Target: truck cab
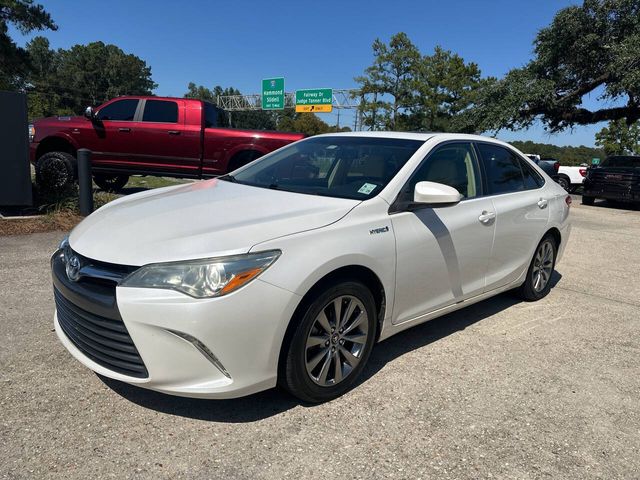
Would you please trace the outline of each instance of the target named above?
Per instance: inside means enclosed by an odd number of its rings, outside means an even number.
[[[225,128],[221,123],[224,113],[213,104],[195,99],[140,96],[127,96],[113,99],[94,109],[88,106],[84,116],[47,118],[35,121],[30,127],[31,162],[36,166],[36,181],[48,187],[57,188],[72,181],[76,176],[75,154],[80,147],[92,150],[92,169],[96,183],[103,189],[115,191],[121,189],[126,183],[130,175],[139,174],[191,178],[205,178],[224,174],[280,147],[304,137],[302,134],[245,130]]]

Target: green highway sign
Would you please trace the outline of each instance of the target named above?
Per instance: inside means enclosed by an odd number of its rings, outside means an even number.
[[[273,78],[262,80],[262,110],[280,110],[284,109],[285,99],[285,83],[284,78]]]
[[[311,89],[297,90],[295,95],[296,103],[296,112],[332,112],[332,100],[333,96],[331,88],[323,88],[321,89]]]

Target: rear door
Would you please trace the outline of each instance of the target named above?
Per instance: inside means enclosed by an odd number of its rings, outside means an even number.
[[[535,249],[548,224],[550,199],[544,188],[544,179],[523,159],[509,148],[497,144],[477,142],[476,146],[482,163],[485,180],[485,188],[493,203],[496,215],[495,234],[487,275],[486,286],[487,291],[506,285],[516,280],[528,267]]]
[[[185,128],[185,102],[181,100],[151,99],[142,100],[140,120],[135,125],[135,165],[137,169],[156,174],[198,176],[200,172],[200,128],[196,129]]]
[[[391,216],[396,240],[397,267],[393,323],[401,323],[482,293],[485,288],[485,279],[491,253],[495,225],[492,199],[483,196],[479,165],[471,142],[453,142],[436,147],[425,159],[404,188],[394,205],[409,205]],[[421,181],[431,181],[455,187],[465,198],[455,205],[433,207],[411,205],[415,184]]]

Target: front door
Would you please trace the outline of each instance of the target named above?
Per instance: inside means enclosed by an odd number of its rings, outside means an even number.
[[[493,243],[495,224],[495,213],[492,200],[482,196],[482,186],[479,173],[479,165],[472,144],[464,142],[442,144],[429,154],[400,194],[399,205],[406,204],[408,209],[391,215],[396,241],[397,266],[393,323],[401,323],[482,293],[485,288],[485,279]],[[420,181],[432,181],[455,187],[465,198],[453,206],[428,207],[410,206],[415,186]]]

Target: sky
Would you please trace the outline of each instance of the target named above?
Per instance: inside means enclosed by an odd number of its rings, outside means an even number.
[[[567,0],[454,0],[332,1],[284,0],[280,1],[132,0],[40,0],[60,28],[56,31],[36,32],[25,37],[14,29],[9,30],[12,36],[21,46],[35,35],[45,35],[55,49],[99,40],[117,45],[126,52],[139,56],[151,66],[153,79],[159,85],[154,93],[165,96],[183,96],[190,81],[207,86],[232,86],[247,94],[260,92],[262,78],[285,77],[286,90],[329,87],[336,89],[357,88],[354,76],[361,75],[373,59],[371,44],[377,37],[386,42],[396,32],[404,31],[423,54],[431,53],[436,44],[478,64],[484,76],[502,76],[511,69],[524,65],[532,56],[532,43],[538,31],[550,23],[557,9],[580,2]],[[500,132],[498,137],[508,141],[529,140],[560,145],[594,145],[594,135],[604,124],[599,124],[550,135],[540,126],[515,132]],[[353,125],[353,112],[348,110],[341,113],[340,125]],[[335,113],[319,115],[326,123],[335,124],[337,119]],[[595,99],[589,99],[587,105],[595,105]]]

